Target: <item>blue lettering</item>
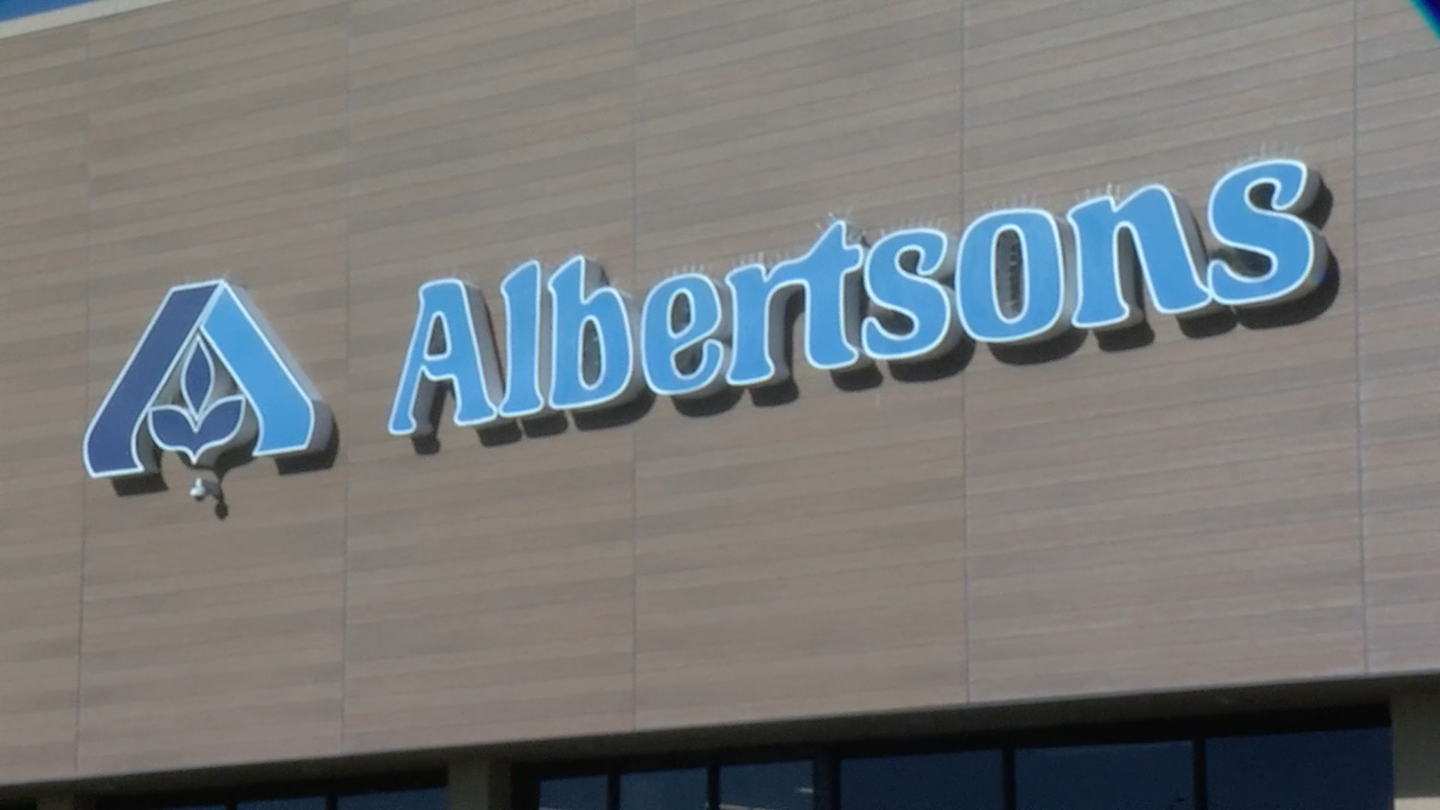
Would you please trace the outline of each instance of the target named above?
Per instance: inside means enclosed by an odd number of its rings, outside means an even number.
[[[388,428],[393,435],[429,435],[437,428],[430,418],[440,383],[450,383],[455,400],[454,422],[459,426],[478,427],[499,419],[495,398],[501,386],[498,364],[490,338],[488,311],[478,290],[456,278],[426,282],[419,289],[419,311],[411,341],[402,370]]]
[[[656,394],[674,397],[701,397],[715,393],[725,385],[724,373],[728,360],[729,349],[725,341],[730,331],[730,314],[716,282],[702,274],[688,273],[668,278],[656,285],[647,296],[641,317],[642,355],[646,382]]]
[[[1209,280],[1217,300],[1231,306],[1278,303],[1299,298],[1314,290],[1323,280],[1330,256],[1326,240],[1314,227],[1299,216],[1313,203],[1320,187],[1319,177],[1300,161],[1279,159],[1254,162],[1230,171],[1218,181],[1211,194],[1208,211],[1210,229],[1220,243],[1237,252],[1263,258],[1267,266],[1247,271],[1220,257],[1209,262]],[[1269,201],[1259,196],[1261,190],[1269,191]]]
[[[511,272],[500,285],[506,314],[505,397],[500,406],[500,414],[506,418],[524,418],[545,414],[549,409],[542,390],[548,382],[550,354],[549,342],[551,335],[549,293],[543,282],[543,271],[539,262],[531,261]]]
[[[962,235],[956,279],[959,315],[965,330],[977,341],[1006,344],[1039,341],[1053,337],[1068,327],[1074,300],[1066,269],[1066,230],[1052,214],[1041,209],[1018,208],[993,211],[974,221]]]
[[[639,319],[628,296],[606,284],[599,265],[582,257],[575,257],[562,266],[549,280],[553,326],[551,368],[553,373],[549,398],[550,406],[557,410],[586,410],[621,404],[638,394],[643,384],[638,355],[638,341],[634,332]]]
[[[992,211],[971,222],[957,241],[934,227],[897,229],[867,248],[844,221],[831,222],[804,255],[767,266],[758,262],[733,268],[720,283],[698,272],[683,273],[656,283],[640,306],[606,282],[600,266],[578,255],[549,275],[536,260],[522,264],[499,285],[507,317],[502,367],[483,300],[474,289],[454,279],[428,283],[420,288],[420,310],[391,416],[392,434],[431,432],[437,386],[448,383],[456,390],[456,424],[475,425],[557,411],[596,409],[623,403],[645,389],[676,398],[709,396],[726,385],[762,387],[791,377],[784,318],[797,297],[804,300],[804,357],[815,369],[841,371],[876,361],[904,362],[934,358],[950,350],[967,334],[978,343],[1017,344],[1047,340],[1070,328],[1114,330],[1144,322],[1147,303],[1162,314],[1195,315],[1218,307],[1273,303],[1301,297],[1322,283],[1330,255],[1324,239],[1303,217],[1321,188],[1318,176],[1298,160],[1253,162],[1227,173],[1215,185],[1208,205],[1209,224],[1222,250],[1210,259],[1188,206],[1168,188],[1151,184],[1123,197],[1106,193],[1075,204],[1063,218],[1031,206]],[[172,357],[187,346],[178,335],[142,341],[133,378],[111,394],[123,425],[136,424],[175,365]],[[311,444],[314,415],[264,394],[241,390],[261,408],[260,445],[273,433],[279,449]],[[252,329],[220,306],[202,331],[223,367],[239,366],[240,387],[275,370],[228,357],[230,343],[250,347]],[[105,454],[105,470],[140,468],[143,438],[91,452],[87,436],[87,460]],[[195,330],[196,314],[176,309],[177,329]],[[232,319],[243,339],[214,341]],[[301,398],[319,402],[308,387]]]
[[[735,306],[735,329],[732,361],[726,380],[733,386],[754,386],[775,383],[789,378],[791,371],[784,357],[784,309],[792,295],[803,290],[807,306],[804,341],[806,360],[818,369],[837,370],[851,369],[869,360],[859,350],[859,286],[865,251],[850,239],[845,222],[833,222],[804,256],[777,264],[768,274],[762,265],[748,265],[734,269],[725,277]]]
[[[869,251],[864,270],[865,290],[872,305],[903,316],[911,324],[908,332],[900,333],[888,328],[877,315],[867,315],[862,324],[862,344],[864,352],[872,359],[894,361],[919,360],[942,354],[954,346],[961,334],[949,290],[939,281],[954,269],[948,261],[948,235],[936,229],[920,228],[899,231],[885,235]]]
[[[1193,216],[1184,202],[1163,186],[1151,185],[1134,192],[1121,203],[1109,195],[1092,198],[1072,207],[1066,216],[1073,229],[1076,248],[1077,302],[1072,325],[1082,329],[1111,329],[1131,326],[1144,320],[1145,314],[1134,285],[1137,258],[1153,305],[1160,312],[1173,315],[1196,314],[1213,306],[1213,299],[1201,280],[1205,257]]]

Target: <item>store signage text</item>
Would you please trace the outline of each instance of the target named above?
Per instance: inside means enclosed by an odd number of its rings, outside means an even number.
[[[970,223],[958,240],[933,227],[895,230],[866,245],[844,222],[833,222],[803,255],[766,266],[755,262],[731,269],[720,281],[698,272],[682,272],[658,282],[640,301],[607,283],[597,263],[578,255],[549,272],[533,260],[508,273],[499,288],[506,328],[497,341],[481,291],[454,277],[424,283],[387,422],[391,435],[419,437],[435,432],[440,392],[452,392],[454,423],[473,428],[560,412],[592,411],[625,404],[643,391],[676,398],[705,398],[727,387],[762,387],[788,380],[785,312],[789,298],[802,295],[806,310],[800,342],[806,362],[818,369],[849,371],[880,361],[903,363],[936,358],[966,339],[998,345],[1042,342],[1068,329],[1117,330],[1143,322],[1146,302],[1160,313],[1194,317],[1222,308],[1262,307],[1298,299],[1322,284],[1330,258],[1325,239],[1303,216],[1316,200],[1321,181],[1311,169],[1294,159],[1268,159],[1242,165],[1219,178],[1208,199],[1207,223],[1217,249],[1208,255],[1187,204],[1164,186],[1149,185],[1123,197],[1100,195],[1074,205],[1062,218],[1036,207],[993,210]],[[119,478],[156,473],[159,450],[174,451],[193,467],[210,468],[225,451],[244,447],[254,457],[314,454],[329,445],[334,428],[328,406],[242,289],[221,280],[170,289],[88,427],[83,444],[85,466],[93,478]]]
[[[1113,330],[1134,326],[1145,318],[1137,277],[1155,311],[1193,317],[1224,307],[1243,308],[1278,304],[1304,296],[1321,284],[1330,258],[1323,236],[1301,216],[1314,203],[1320,184],[1317,174],[1298,160],[1272,159],[1242,165],[1221,177],[1211,192],[1206,219],[1219,250],[1208,256],[1185,201],[1161,185],[1146,186],[1121,199],[1107,194],[1084,200],[1061,218],[1036,207],[989,211],[970,224],[956,243],[943,231],[925,227],[893,231],[865,247],[843,221],[831,224],[804,255],[772,265],[748,264],[732,269],[720,282],[696,271],[673,275],[652,287],[641,302],[607,284],[597,263],[577,255],[549,274],[534,260],[511,272],[499,286],[505,321],[501,355],[481,292],[463,279],[441,279],[420,286],[418,312],[388,422],[396,436],[430,435],[436,395],[445,383],[454,394],[454,423],[474,428],[556,412],[603,409],[625,404],[646,388],[661,396],[703,398],[727,387],[766,387],[788,379],[783,318],[788,298],[804,295],[803,357],[815,368],[846,372],[877,361],[921,361],[945,353],[965,336],[988,345],[1042,342],[1068,329]]]

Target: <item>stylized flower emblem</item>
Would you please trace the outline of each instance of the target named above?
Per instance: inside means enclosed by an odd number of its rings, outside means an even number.
[[[172,404],[156,404],[148,413],[149,428],[156,445],[183,455],[192,466],[209,467],[224,450],[236,444],[246,426],[247,406],[244,396],[230,391],[234,387],[217,372],[214,358],[204,339],[196,337],[183,361],[179,378],[179,402]]]

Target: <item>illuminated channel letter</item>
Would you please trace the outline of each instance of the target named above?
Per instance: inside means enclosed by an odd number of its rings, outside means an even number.
[[[551,306],[549,293],[544,283],[542,266],[537,262],[530,261],[511,272],[501,283],[501,292],[506,314],[505,397],[500,406],[500,416],[511,419],[539,416],[549,411],[543,388],[548,384],[550,369]]]
[[[728,340],[731,324],[728,303],[715,282],[703,274],[687,273],[667,278],[652,288],[643,306],[641,324],[643,366],[646,383],[658,395],[676,397],[701,397],[713,394],[725,386],[724,374],[729,358]]]
[[[622,404],[635,396],[643,387],[636,330],[639,318],[629,297],[606,283],[602,269],[593,261],[577,255],[552,275],[548,283],[552,307],[552,341],[550,407],[556,410],[587,410]]]
[[[1072,207],[1067,215],[1076,244],[1077,301],[1073,324],[1076,328],[1104,330],[1133,326],[1146,317],[1135,287],[1137,260],[1154,309],[1168,315],[1197,314],[1213,306],[1213,300],[1203,281],[1204,248],[1188,206],[1171,191],[1157,184],[1138,189],[1121,203],[1109,195],[1092,198]]]
[[[440,383],[449,383],[455,399],[454,421],[458,426],[479,427],[499,419],[496,399],[501,383],[487,309],[478,289],[458,279],[445,279],[424,283],[419,289],[419,312],[401,373],[389,424],[390,434],[399,436],[428,435],[437,429],[431,418]]]
[[[943,282],[954,270],[947,233],[935,229],[920,228],[897,231],[886,235],[872,246],[867,256],[864,273],[865,289],[872,306],[902,316],[909,324],[908,332],[896,332],[875,315],[866,316],[862,325],[862,344],[864,352],[873,359],[892,361],[922,360],[942,354],[955,345],[961,335],[950,293]]]
[[[1213,259],[1208,266],[1209,280],[1217,301],[1232,306],[1278,303],[1299,298],[1314,290],[1323,280],[1330,256],[1326,240],[1311,224],[1300,217],[1314,202],[1321,186],[1319,176],[1301,161],[1277,159],[1252,163],[1230,171],[1219,180],[1212,191],[1208,209],[1209,228],[1220,243],[1234,251],[1264,258],[1264,267],[1239,269],[1223,258]]]
[[[848,228],[844,221],[833,222],[804,256],[779,263],[767,273],[762,265],[747,265],[732,270],[725,279],[732,296],[735,314],[733,353],[726,381],[735,386],[759,386],[789,380],[791,370],[785,360],[783,313],[790,298],[803,290],[806,307],[804,347],[807,361],[817,369],[844,370],[857,367],[870,359],[859,352],[860,303],[858,294],[865,250],[851,240]]]
[[[1001,344],[1025,343],[1048,339],[1068,328],[1074,302],[1066,264],[1068,235],[1063,224],[1047,211],[1027,207],[993,211],[972,222],[962,236],[956,278],[959,315],[964,328],[976,341]]]

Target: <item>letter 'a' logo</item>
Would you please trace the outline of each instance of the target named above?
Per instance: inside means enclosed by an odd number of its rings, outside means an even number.
[[[98,479],[154,474],[158,469],[158,449],[176,452],[193,467],[210,467],[222,452],[255,443],[249,453],[256,457],[314,453],[326,447],[333,429],[331,411],[242,289],[220,279],[171,288],[87,429],[83,450],[87,472]]]

